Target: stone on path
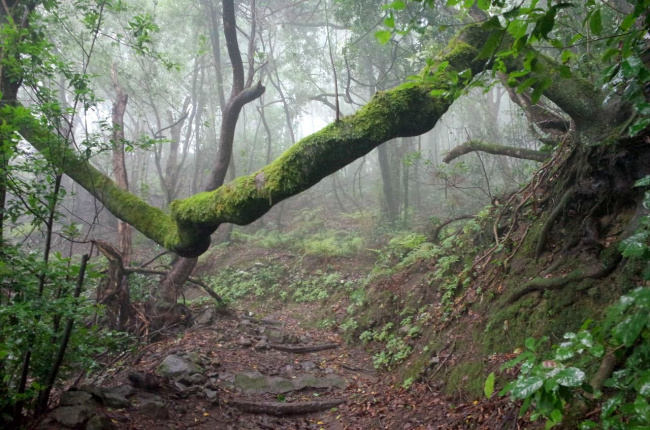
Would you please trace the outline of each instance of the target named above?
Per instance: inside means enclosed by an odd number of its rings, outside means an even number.
[[[168,355],[163,361],[156,370],[156,374],[172,379],[176,379],[183,376],[198,373],[203,373],[202,367],[191,361],[177,355]]]

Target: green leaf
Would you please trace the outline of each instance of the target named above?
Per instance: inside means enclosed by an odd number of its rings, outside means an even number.
[[[403,10],[406,6],[405,2],[400,0],[397,0],[392,3],[387,5],[384,5],[381,9],[386,10],[391,9],[396,11]]]
[[[641,332],[648,322],[648,313],[639,311],[628,317],[614,327],[613,334],[616,339],[627,346],[631,346],[639,336]]]
[[[634,386],[639,394],[646,397],[650,396],[650,371],[646,370],[640,375],[639,379],[635,382]]]
[[[482,24],[482,28],[487,29],[502,29],[502,27],[501,23],[498,18],[498,16],[493,16]]]
[[[570,59],[574,57],[574,53],[568,50],[564,50],[562,53],[561,60],[562,63],[567,63]]]
[[[638,118],[629,128],[629,134],[631,137],[635,136],[640,132],[650,125],[650,118]]]
[[[492,373],[490,373],[486,379],[484,386],[484,393],[486,398],[489,399],[492,397],[494,390],[495,379],[495,375],[493,371]]]
[[[536,348],[536,342],[535,338],[534,338],[530,337],[532,338],[527,338],[525,341],[525,347],[529,350],[535,352]]]
[[[485,59],[490,58],[494,54],[498,47],[502,39],[503,35],[503,31],[495,31],[489,35],[481,50],[477,56],[477,58],[481,59]]]
[[[553,421],[553,425],[561,422],[563,417],[562,411],[558,409],[554,409],[551,413],[550,415],[550,419]]]
[[[633,298],[634,304],[640,307],[644,307],[646,308],[650,307],[650,288],[643,287],[639,287],[631,291],[633,292],[628,293],[626,297]]]
[[[636,413],[636,419],[646,423],[650,421],[650,406],[646,400],[642,396],[637,396],[634,402],[634,410]]]
[[[603,356],[605,351],[604,346],[601,344],[597,344],[590,348],[589,347],[589,352],[595,357],[599,358]]]
[[[518,379],[512,387],[510,391],[512,396],[516,399],[523,399],[529,397],[543,386],[544,381],[541,377],[537,376],[533,376],[528,378],[522,378]]]
[[[490,0],[478,0],[477,3],[478,8],[485,11],[489,9],[490,5]]]
[[[593,345],[593,337],[591,333],[587,331],[580,331],[577,336],[577,338],[581,344],[590,349]]]
[[[391,31],[385,30],[380,30],[375,33],[375,37],[381,44],[385,44],[389,42],[392,36],[392,35]]]
[[[602,26],[602,18],[601,11],[599,8],[594,10],[589,19],[589,25],[591,32],[595,35],[599,35],[602,31],[603,27]]]
[[[556,9],[552,7],[544,16],[540,22],[539,27],[540,33],[543,38],[546,38],[547,36],[552,30],[555,24]]]
[[[384,26],[388,27],[389,28],[394,28],[395,26],[395,20],[393,15],[391,14],[385,18],[383,22]]]
[[[536,85],[531,96],[531,103],[536,104],[539,100],[543,94],[544,91],[552,85],[552,79],[549,77],[545,77],[541,82]]]
[[[637,17],[634,13],[631,13],[624,18],[619,27],[621,31],[625,32],[629,30],[636,21]]]
[[[573,357],[575,354],[572,348],[571,348],[567,346],[559,346],[555,353],[555,359],[559,361],[563,361]]]
[[[623,257],[630,258],[642,258],[645,252],[648,247],[645,243],[648,239],[649,233],[645,231],[640,231],[642,232],[637,233],[622,241],[618,249],[622,252]]]
[[[513,38],[517,39],[525,35],[528,27],[528,23],[521,19],[517,19],[510,22],[507,27],[508,32]]]
[[[569,367],[560,370],[555,377],[558,384],[562,386],[569,387],[576,387],[581,385],[585,379],[585,373],[580,369],[573,367]]]
[[[644,66],[642,60],[637,56],[633,55],[624,59],[621,63],[621,69],[625,77],[638,77],[639,73]]]

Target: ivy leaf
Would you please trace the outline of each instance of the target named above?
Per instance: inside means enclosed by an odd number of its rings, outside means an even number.
[[[389,42],[392,36],[391,32],[387,30],[380,30],[375,33],[375,38],[383,45]]]
[[[495,375],[493,371],[492,373],[490,373],[486,379],[484,386],[484,393],[487,399],[490,399],[494,391],[495,377]]]
[[[596,9],[591,15],[589,19],[589,25],[591,32],[595,35],[599,35],[602,31],[603,27],[602,26],[602,18],[601,11],[600,9]]]
[[[395,20],[393,15],[391,14],[385,18],[383,22],[384,26],[388,27],[389,28],[394,28],[395,26]]]

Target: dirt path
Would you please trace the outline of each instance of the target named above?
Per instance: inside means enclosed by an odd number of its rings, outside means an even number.
[[[179,335],[142,348],[139,352],[130,354],[105,371],[92,385],[107,390],[127,390],[128,403],[110,408],[98,401],[97,412],[109,418],[103,426],[91,428],[144,429],[401,429],[510,428],[517,428],[516,412],[508,402],[500,399],[489,403],[467,403],[455,404],[424,383],[414,383],[408,391],[395,385],[388,374],[377,373],[373,368],[371,358],[360,348],[346,346],[335,332],[320,329],[304,330],[296,320],[277,313],[260,319],[240,314],[198,316],[199,324]],[[166,378],[160,376],[161,368],[167,365],[170,356],[198,365],[196,374]],[[40,428],[65,428],[50,419],[41,423]],[[311,311],[307,305],[303,312]],[[150,384],[143,383],[148,377]]]

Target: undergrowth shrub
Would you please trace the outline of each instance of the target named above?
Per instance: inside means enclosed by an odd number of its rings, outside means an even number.
[[[89,288],[83,290],[78,298],[73,297],[81,266],[75,262],[79,259],[63,258],[59,253],[53,253],[47,263],[40,252],[27,252],[4,243],[0,260],[0,413],[11,410],[17,402],[22,401],[30,409],[40,392],[47,387],[46,382],[54,371],[53,364],[62,344],[67,324],[71,322],[73,328],[65,349],[62,364],[55,376],[57,381],[79,371],[92,371],[96,366],[95,358],[98,354],[127,348],[134,343],[129,335],[101,329],[94,325],[87,325],[94,315],[101,312],[101,307],[95,304]],[[28,353],[30,358],[29,377],[27,385],[21,393],[19,381],[24,370],[25,357]],[[92,281],[101,276],[89,265],[85,273],[86,284],[94,286]],[[13,419],[8,413],[0,418],[0,422],[9,423]]]

